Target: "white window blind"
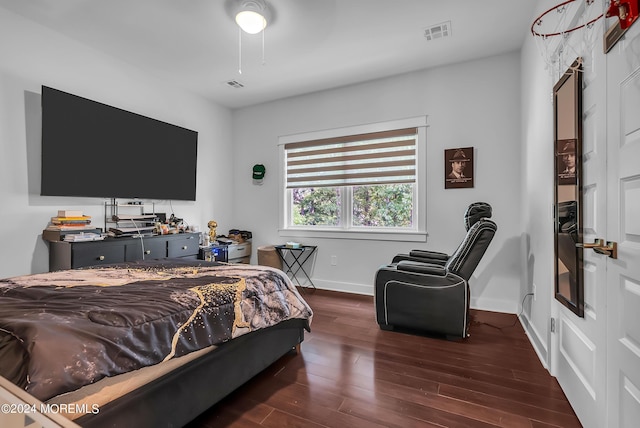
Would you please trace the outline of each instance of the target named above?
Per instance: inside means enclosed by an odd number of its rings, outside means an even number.
[[[416,151],[417,127],[394,130],[299,142],[285,143],[286,181],[286,188],[328,187],[404,183],[414,183],[416,179]]]

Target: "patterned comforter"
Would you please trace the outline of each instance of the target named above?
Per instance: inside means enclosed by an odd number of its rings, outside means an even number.
[[[41,401],[97,381],[106,376],[112,376],[155,364],[212,345],[219,344],[246,333],[271,326],[288,319],[299,318],[311,321],[312,311],[283,272],[268,267],[247,265],[168,260],[164,261],[144,261],[125,264],[31,275],[0,280],[0,374],[20,385]]]

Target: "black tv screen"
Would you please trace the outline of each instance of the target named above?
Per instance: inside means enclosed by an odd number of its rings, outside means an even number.
[[[116,198],[130,198],[195,201],[196,189],[197,132],[48,87],[42,86],[42,171],[41,194],[49,196],[66,196]]]

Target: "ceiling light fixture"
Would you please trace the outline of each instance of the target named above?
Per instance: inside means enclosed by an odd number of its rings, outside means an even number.
[[[242,74],[242,31],[253,35],[262,32],[262,64],[265,65],[264,32],[270,18],[270,12],[264,0],[238,0],[236,9],[235,20],[239,27],[239,62],[238,73]]]
[[[266,4],[261,0],[241,0],[235,18],[236,22],[242,30],[249,34],[256,34],[265,29],[267,25],[267,12],[268,10]]]

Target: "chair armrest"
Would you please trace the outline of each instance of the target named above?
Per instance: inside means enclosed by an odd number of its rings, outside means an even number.
[[[409,254],[398,254],[392,259],[392,263],[398,263],[405,260],[423,263],[434,264],[444,266],[448,259],[435,258],[425,257],[420,257],[412,256]]]
[[[400,261],[397,265],[397,270],[400,271],[410,272],[422,274],[436,275],[444,277],[447,273],[443,266],[435,264],[430,264],[412,261],[404,260],[406,261]]]
[[[407,254],[398,254],[393,258],[392,263],[398,263],[402,261],[410,261],[422,263],[427,264],[433,264],[443,266],[446,264],[446,260],[434,259],[425,258],[417,257],[412,257]]]
[[[413,250],[408,253],[412,257],[424,258],[437,260],[441,260],[446,262],[449,258],[449,255],[445,254],[445,253],[426,250]]]

